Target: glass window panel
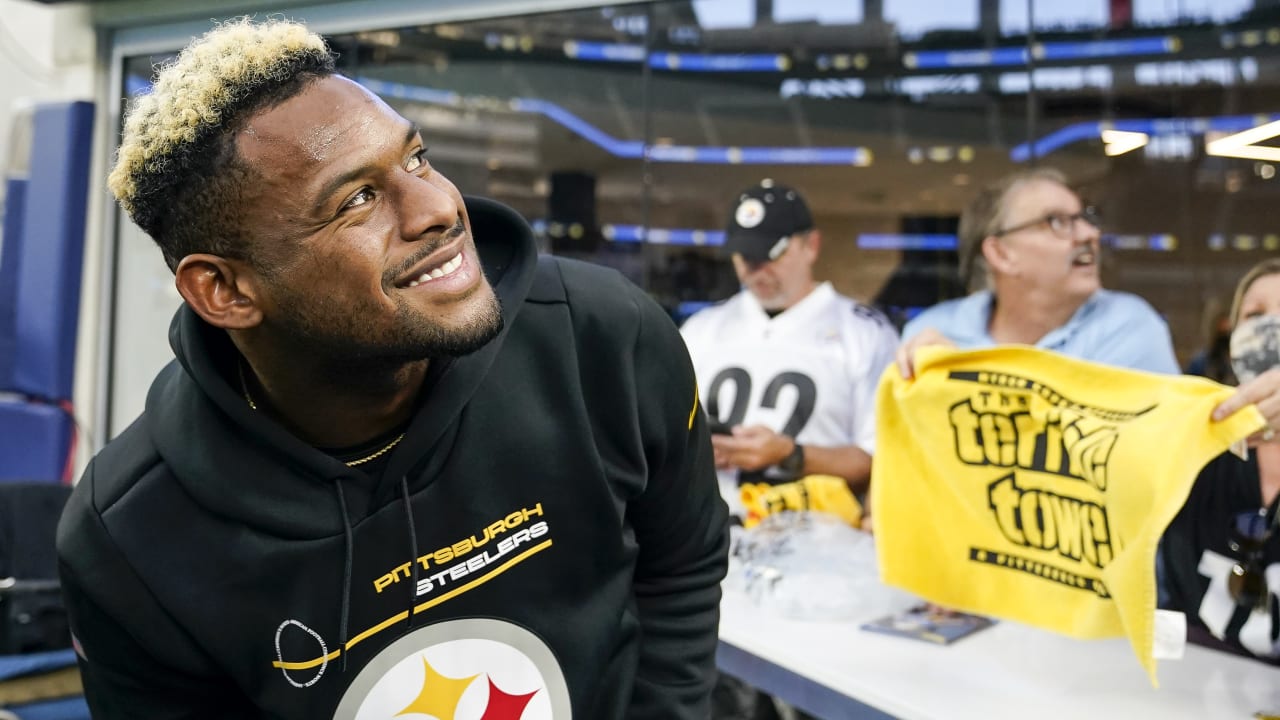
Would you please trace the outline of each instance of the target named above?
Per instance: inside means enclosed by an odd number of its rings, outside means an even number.
[[[738,28],[749,28],[754,25],[756,18],[755,0],[693,0],[690,4],[695,14],[699,26],[704,30],[714,30]]]
[[[1106,218],[1103,275],[1106,286],[1137,293],[1149,301],[1170,323],[1179,357],[1185,363],[1204,343],[1205,313],[1228,302],[1235,283],[1249,266],[1280,249],[1273,213],[1280,189],[1274,180],[1280,155],[1275,138],[1242,139],[1237,133],[1280,118],[1279,36],[1263,21],[1241,21],[1229,27],[1200,24],[1173,28],[1129,29],[1111,39],[1143,43],[1144,51],[1096,60],[1110,72],[1110,84],[1104,93],[1093,88],[1039,87],[1034,100],[1039,163],[1060,167],[1103,211]],[[1138,23],[1174,25],[1190,3],[1157,18],[1137,5]],[[1064,39],[1083,43],[1099,41],[1093,32]],[[1061,71],[1074,64],[1047,62],[1037,69]],[[1027,162],[1025,147],[1011,149],[1021,165]]]
[[[779,23],[808,21],[832,25],[844,25],[861,22],[863,18],[863,2],[859,0],[839,0],[835,2],[828,0],[773,0],[773,19]]]
[[[998,69],[950,63],[949,49],[979,48],[977,3],[963,3],[929,28],[947,28],[949,32],[909,37],[887,23],[820,24],[802,20],[761,25],[750,31],[703,29],[698,52],[705,58],[731,55],[740,61],[765,58],[748,72],[684,72],[672,67],[654,68],[652,80],[652,226],[659,231],[701,231],[706,238],[722,233],[738,191],[767,177],[795,187],[806,196],[825,239],[818,273],[847,294],[888,307],[901,319],[909,312],[956,293],[954,240],[955,220],[975,181],[1013,168],[1005,146],[1025,137],[1025,93],[1001,94]],[[674,243],[674,232],[653,248],[651,291],[665,304],[722,298],[738,289],[728,261],[708,249]],[[938,16],[933,0],[897,0],[883,10],[904,17]],[[669,158],[688,157],[694,162],[669,162]]]
[[[1254,0],[1133,0],[1133,12],[1135,23],[1144,26],[1172,26],[1209,21],[1217,23],[1225,23],[1237,20],[1256,5]]]
[[[940,31],[974,31],[979,25],[979,0],[884,0],[884,19],[892,23],[898,35],[905,39],[917,39],[929,32]]]
[[[1109,25],[1110,7],[1107,0],[1078,0],[1068,3],[1057,0],[1037,0],[1033,6],[1036,32],[1055,32],[1104,28]],[[1028,0],[1000,0],[1001,30],[1004,35],[1021,35],[1028,31]]]

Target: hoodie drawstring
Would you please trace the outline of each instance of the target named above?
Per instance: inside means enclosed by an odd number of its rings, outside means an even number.
[[[411,580],[407,622],[409,628],[412,628],[417,595],[418,577],[418,549],[413,511],[411,506],[407,480],[407,476],[402,475],[400,483],[406,514],[411,553]]]
[[[342,658],[342,672],[346,673],[350,606],[351,581],[353,573],[353,556],[354,548],[353,531],[341,479],[335,479],[334,485],[343,522],[344,538],[344,563],[339,632],[340,637],[339,646]],[[415,605],[417,596],[418,574],[418,548],[414,518],[408,489],[407,476],[401,476],[400,487],[405,508],[411,555],[411,578],[407,618],[408,626],[412,628]]]
[[[342,599],[339,630],[340,638],[339,647],[342,657],[342,672],[346,673],[347,663],[348,622],[349,620],[351,581],[353,570],[353,533],[342,484],[341,479],[335,479],[335,486],[343,522],[345,553],[343,577]]]

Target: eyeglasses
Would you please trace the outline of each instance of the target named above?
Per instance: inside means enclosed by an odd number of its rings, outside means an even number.
[[[993,237],[1000,237],[1041,225],[1046,225],[1054,235],[1062,239],[1070,239],[1074,237],[1077,221],[1083,221],[1097,230],[1101,228],[1102,217],[1095,207],[1086,207],[1081,212],[1073,214],[1054,213],[992,233]]]
[[[1258,510],[1240,513],[1232,519],[1229,529],[1228,546],[1240,558],[1230,569],[1227,581],[1229,594],[1238,606],[1264,612],[1268,610],[1268,588],[1265,575],[1264,556],[1265,546],[1272,533],[1274,517],[1266,507]]]

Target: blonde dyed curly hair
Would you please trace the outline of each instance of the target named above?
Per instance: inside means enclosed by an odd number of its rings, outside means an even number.
[[[312,81],[335,73],[334,57],[323,39],[297,22],[277,20],[258,23],[247,16],[221,24],[193,42],[174,60],[158,68],[151,93],[137,97],[127,112],[116,160],[107,185],[131,218],[158,243],[171,270],[187,255],[201,251],[229,257],[245,257],[246,240],[234,209],[245,180],[251,179],[254,171],[236,157],[234,137],[249,117],[297,95]]]

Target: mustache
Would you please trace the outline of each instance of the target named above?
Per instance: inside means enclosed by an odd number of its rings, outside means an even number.
[[[412,255],[395,268],[384,274],[384,284],[393,285],[403,276],[411,270],[424,259],[445,245],[450,243],[465,234],[466,229],[460,214],[451,228],[433,240],[424,242],[422,249]]]
[[[1088,254],[1093,254],[1096,260],[1099,254],[1092,244],[1087,244],[1078,247],[1073,250],[1070,257],[1071,262],[1074,262],[1083,255]]]

